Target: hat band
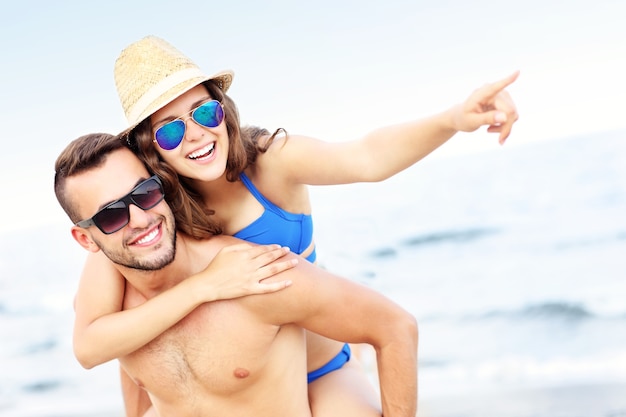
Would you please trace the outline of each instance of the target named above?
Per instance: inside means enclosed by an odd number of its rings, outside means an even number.
[[[142,120],[137,120],[140,115],[146,110],[147,106],[166,92],[181,83],[188,80],[199,77],[208,78],[200,69],[195,67],[181,70],[163,79],[152,87],[144,94],[140,98],[129,110],[127,117],[128,123],[132,125]],[[157,108],[152,111],[158,110]]]

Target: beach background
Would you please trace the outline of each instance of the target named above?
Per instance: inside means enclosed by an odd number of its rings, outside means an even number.
[[[4,5],[0,38],[2,73],[0,78],[3,150],[0,154],[0,345],[0,416],[13,417],[122,416],[116,363],[112,362],[88,371],[78,366],[71,351],[72,301],[85,253],[69,236],[69,222],[54,199],[52,184],[54,159],[72,138],[94,131],[118,132],[126,127],[113,84],[112,66],[122,47],[149,34],[163,36],[211,73],[230,67],[237,73],[230,93],[238,105],[243,121],[333,141],[353,139],[377,127],[429,115],[465,98],[474,88],[520,69],[520,79],[510,88],[521,117],[505,147],[484,132],[460,134],[417,165],[384,183],[311,188],[319,257],[322,266],[381,291],[415,314],[420,324],[420,416],[626,417],[626,286],[625,282],[626,214],[626,80],[626,5],[619,1],[443,1],[430,4],[392,0],[386,2],[321,0],[312,4],[285,1],[216,3],[212,2],[112,1],[100,4],[75,1],[48,2],[27,0]]]

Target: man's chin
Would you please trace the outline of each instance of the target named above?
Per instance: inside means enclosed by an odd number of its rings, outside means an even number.
[[[146,255],[141,259],[137,257],[125,256],[115,253],[107,251],[101,248],[107,257],[114,263],[123,267],[143,271],[157,271],[167,266],[173,262],[175,258],[176,250],[174,246],[166,253],[154,256],[152,259],[147,259]]]
[[[170,254],[172,255],[165,256],[161,258],[148,263],[139,263],[133,268],[135,269],[147,271],[154,271],[159,270],[164,268],[173,262],[175,258],[174,253]]]

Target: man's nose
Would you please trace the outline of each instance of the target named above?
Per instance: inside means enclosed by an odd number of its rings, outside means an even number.
[[[133,228],[143,228],[147,227],[150,223],[152,216],[146,211],[142,209],[134,204],[129,204],[129,226]]]

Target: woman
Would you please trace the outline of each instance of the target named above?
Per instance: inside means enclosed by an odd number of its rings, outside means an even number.
[[[322,185],[384,180],[417,162],[460,131],[473,131],[485,124],[489,131],[499,133],[501,144],[507,138],[517,117],[515,107],[504,89],[517,78],[517,73],[477,90],[462,104],[426,119],[378,129],[357,142],[329,143],[302,136],[287,135],[280,129],[270,135],[266,130],[253,128],[241,129],[235,103],[225,94],[232,81],[232,72],[222,72],[212,76],[205,76],[195,64],[166,42],[156,37],[147,37],[131,45],[122,52],[116,63],[115,72],[118,93],[129,122],[129,128],[124,133],[129,145],[165,184],[166,194],[173,195],[172,207],[176,215],[177,226],[185,233],[201,238],[223,232],[256,243],[275,243],[290,248],[312,262],[316,259],[312,231],[311,207],[306,185]],[[307,333],[310,402],[313,416],[380,415],[380,408],[364,371],[351,359],[348,345]],[[97,292],[77,294],[77,324],[75,328],[75,344],[91,356],[96,364],[111,359],[110,354],[97,346],[98,337],[126,340],[125,349],[118,349],[115,355],[130,353],[129,345],[145,344],[169,326],[154,321],[150,335],[119,331],[105,333],[97,330],[99,321],[105,318],[110,325],[107,330],[122,325],[119,312],[123,293],[123,279],[103,280],[103,270],[112,270],[102,258],[88,260],[82,279],[92,286],[98,281]],[[192,303],[178,297],[178,306]],[[131,314],[150,307],[143,304]],[[96,298],[106,293],[106,303]]]

